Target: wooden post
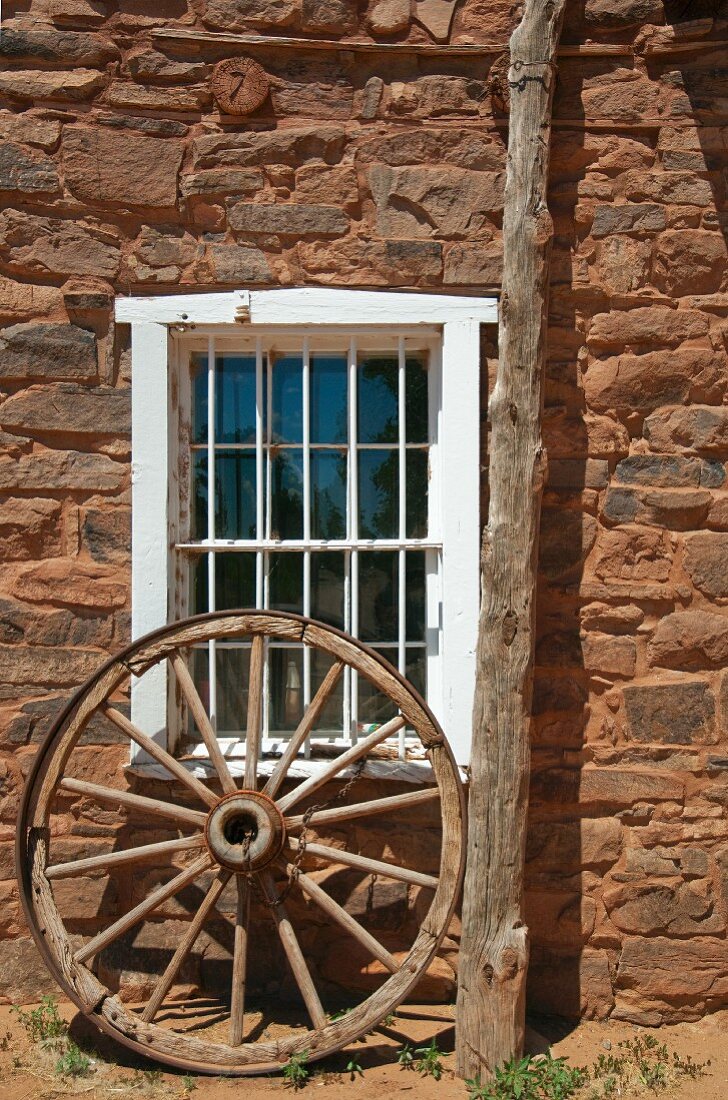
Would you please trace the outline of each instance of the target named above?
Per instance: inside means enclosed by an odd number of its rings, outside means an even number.
[[[540,503],[545,470],[545,454],[541,440],[542,380],[545,372],[549,260],[553,228],[546,202],[556,52],[566,0],[525,0],[522,20],[511,37],[509,133],[504,218],[504,272],[499,334],[499,369],[491,402],[490,503],[481,556],[482,593],[473,724],[467,869],[465,882],[457,1012],[457,1071],[462,1077],[488,1079],[496,1066],[523,1051],[528,940],[523,911],[523,882],[530,756],[529,721],[533,674],[534,614]]]

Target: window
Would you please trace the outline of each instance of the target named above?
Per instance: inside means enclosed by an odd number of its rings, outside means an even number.
[[[424,295],[304,289],[118,301],[117,320],[132,322],[133,494],[133,632],[136,637],[176,616],[249,605],[293,611],[337,625],[373,646],[417,686],[441,720],[462,764],[467,762],[478,602],[479,458],[479,327],[496,319],[493,300]],[[244,714],[249,647],[217,642],[193,652],[192,670],[228,756],[235,758]],[[264,719],[264,747],[272,751],[292,730],[327,670],[306,647],[270,643],[267,655],[268,707]],[[366,682],[349,673],[323,713],[309,749],[315,754],[319,742],[349,743],[370,725],[385,720]],[[134,720],[163,737],[168,728],[184,743],[193,735],[176,719],[161,668],[133,685]],[[404,731],[398,745],[400,757],[409,752]]]

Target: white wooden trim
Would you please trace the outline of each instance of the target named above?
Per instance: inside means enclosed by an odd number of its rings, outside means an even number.
[[[442,537],[442,657],[443,707],[438,715],[459,763],[469,762],[472,733],[472,710],[475,679],[475,654],[479,605],[480,416],[480,330],[478,321],[466,320],[445,325],[442,353],[441,449],[440,453]]]
[[[379,325],[408,324],[442,324],[458,320],[476,320],[482,323],[497,323],[497,303],[495,298],[467,297],[430,294],[349,290],[309,287],[252,291],[239,290],[226,293],[210,293],[148,297],[117,298],[115,316],[118,323],[196,324],[247,324],[240,314],[249,312],[249,324],[322,325],[374,324]]]
[[[168,572],[170,567],[169,498],[170,477],[169,450],[168,364],[170,351],[167,329],[164,325],[146,322],[134,326],[132,348],[132,606],[131,627],[133,640],[167,623],[168,615]],[[139,679],[133,679],[131,701],[133,722],[161,744],[167,744],[167,662],[162,662]]]
[[[406,545],[429,546],[428,573],[435,565],[438,543],[442,544],[441,603],[434,607],[432,587],[428,582],[428,673],[432,674],[430,703],[446,731],[460,764],[469,762],[479,594],[480,416],[480,324],[497,321],[497,302],[492,298],[310,288],[118,299],[116,306],[117,321],[132,324],[132,505],[132,634],[134,638],[167,623],[169,579],[172,575],[169,492],[174,442],[170,435],[168,380],[171,348],[176,326],[207,325],[226,335],[260,325],[287,326],[319,326],[322,333],[337,326],[398,326],[400,336],[408,324],[420,331],[442,324],[442,354],[435,355],[441,400],[439,409],[431,408],[437,427],[430,453],[433,467],[431,529],[426,540],[406,540]],[[166,740],[167,675],[163,664],[132,685],[132,720],[160,741]],[[220,543],[205,550],[243,547],[243,543]],[[356,553],[353,549],[351,585],[356,588]],[[356,531],[343,543],[356,542]]]

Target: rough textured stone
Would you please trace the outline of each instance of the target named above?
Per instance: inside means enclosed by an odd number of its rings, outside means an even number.
[[[302,267],[316,281],[328,285],[412,286],[437,284],[442,271],[442,246],[437,242],[427,242],[418,240],[366,241],[349,238],[340,242],[324,243],[314,242],[298,244],[298,253]]]
[[[603,579],[614,579],[634,581],[666,581],[670,572],[672,557],[669,540],[664,532],[632,526],[621,530],[600,531],[596,551],[591,563],[596,575]]]
[[[653,266],[653,279],[655,286],[667,294],[677,296],[710,293],[720,290],[727,277],[726,244],[722,234],[686,229],[668,231],[662,235],[656,245]]]
[[[359,192],[357,176],[353,169],[345,167],[338,168],[316,165],[305,165],[296,172],[295,185],[297,201],[338,205],[344,207],[355,206],[359,200]]]
[[[475,244],[465,242],[456,242],[448,248],[445,257],[444,283],[448,285],[472,285],[500,287],[502,280],[503,258],[503,246],[500,240]]]
[[[587,22],[599,27],[612,28],[620,28],[638,26],[644,23],[661,23],[664,18],[664,9],[662,0],[611,0],[607,3],[602,0],[586,0],[584,8],[584,17]]]
[[[618,821],[612,818],[584,818],[565,822],[538,821],[529,829],[526,856],[529,872],[550,870],[561,873],[587,866],[598,866],[615,863],[619,859],[622,843],[622,827]]]
[[[386,237],[428,238],[432,237],[457,238],[492,237],[493,227],[488,215],[502,211],[505,180],[503,173],[474,172],[456,168],[390,168],[380,165],[370,170],[369,183],[377,211],[376,227],[379,234]]]
[[[88,228],[76,222],[38,216],[15,210],[7,210],[0,214],[0,253],[11,266],[42,275],[91,275],[111,278],[117,273],[120,261],[120,250],[111,236],[94,228]]]
[[[69,647],[0,645],[0,658],[4,671],[4,680],[10,685],[46,687],[50,685],[57,686],[76,686],[94,672],[103,661],[103,654]]]
[[[719,932],[725,930],[725,923],[722,917],[714,911],[714,901],[710,895],[704,896],[687,884],[674,888],[664,884],[628,883],[605,891],[603,898],[611,920],[621,930],[628,933],[646,935],[669,932],[679,935]]]
[[[264,253],[257,248],[240,245],[214,244],[208,248],[208,255],[212,272],[216,282],[242,285],[248,283],[264,284],[274,282],[275,279]]]
[[[19,429],[35,433],[66,433],[94,435],[130,435],[130,395],[128,391],[118,391],[108,387],[89,388],[62,383],[57,385],[31,387],[7,399],[0,407],[0,425],[6,428]]]
[[[669,409],[661,409],[646,418],[643,427],[643,435],[653,450],[670,451],[694,450],[711,452],[716,451],[728,451],[728,408],[693,404],[688,407],[680,406]]]
[[[596,207],[592,229],[592,236],[599,238],[620,233],[655,233],[666,229],[666,216],[664,208],[655,204],[646,203],[642,204],[606,205]]]
[[[597,260],[598,280],[608,294],[624,294],[638,290],[646,286],[649,281],[650,274],[651,242],[616,235],[607,237],[599,246]]]
[[[605,951],[586,948],[578,955],[558,954],[551,949],[535,946],[529,962],[527,995],[530,1010],[575,1019],[606,1019],[613,1009],[614,1000],[608,955]]]
[[[29,109],[17,114],[7,110],[0,110],[0,136],[5,139],[41,148],[46,151],[51,151],[56,147],[59,141],[61,132],[61,125],[59,119],[46,117],[46,111]]]
[[[542,512],[539,546],[539,569],[549,580],[566,579],[572,576],[586,557],[594,543],[597,531],[597,525],[593,517],[581,513],[558,509],[544,508]]]
[[[14,594],[29,602],[74,607],[107,608],[124,606],[128,597],[128,585],[120,581],[115,570],[103,565],[60,558],[43,562],[25,569],[17,578],[13,586]]]
[[[629,678],[635,674],[636,666],[636,648],[634,640],[628,637],[618,637],[609,635],[589,634],[582,643],[584,666],[588,671],[610,677]]]
[[[108,88],[104,97],[105,103],[114,108],[135,111],[158,111],[169,112],[210,110],[212,104],[212,95],[206,84],[190,88],[166,88],[155,85],[144,86],[128,81],[115,81]]]
[[[636,685],[626,686],[623,690],[629,735],[633,740],[665,744],[710,744],[717,740],[715,717],[715,699],[707,683],[700,681],[684,681],[679,683]]]
[[[38,21],[11,20],[3,23],[3,33],[0,42],[0,57],[14,61],[27,59],[88,67],[101,67],[119,58],[119,51],[113,42],[97,34],[61,30]]]
[[[372,33],[380,35],[390,35],[406,29],[410,22],[410,0],[376,0],[368,13],[367,23]]]
[[[205,24],[228,31],[233,30],[244,30],[252,27],[265,28],[284,27],[290,25],[297,16],[300,5],[299,0],[208,0],[203,17]]]
[[[60,502],[44,499],[30,499],[10,497],[0,502],[0,556],[3,561],[36,559],[60,554],[61,549],[60,529],[61,507]]]
[[[104,455],[92,454],[66,450],[48,450],[14,459],[7,455],[0,455],[0,490],[46,491],[64,489],[95,492],[116,491],[122,488],[128,476],[128,469],[123,463],[114,461]]]
[[[105,202],[142,207],[173,207],[177,197],[177,175],[181,165],[183,149],[180,143],[172,139],[164,139],[79,126],[66,126],[63,137],[63,162],[66,184],[76,196],[96,204]]]
[[[21,1005],[36,1003],[46,994],[57,994],[57,986],[40,956],[33,940],[25,936],[11,939],[0,939],[0,971],[3,976],[3,999],[10,1003]]]
[[[16,281],[0,275],[0,323],[19,322],[42,317],[62,308],[62,294],[57,288]]]
[[[711,501],[710,493],[705,490],[656,490],[609,487],[603,511],[604,518],[611,523],[630,523],[634,521],[680,531],[697,529],[705,522]]]
[[[607,604],[599,603],[593,603],[582,607],[580,614],[580,620],[583,628],[617,635],[634,633],[644,620],[644,612],[635,605],[617,606],[613,607]]]
[[[5,141],[0,146],[0,191],[15,191],[25,194],[53,194],[61,190],[57,171],[54,161],[44,154],[27,149],[13,142]]]
[[[707,315],[695,311],[656,306],[597,313],[591,320],[587,342],[592,351],[619,350],[629,347],[651,349],[657,346],[674,347],[687,340],[707,336],[710,324]]]
[[[0,93],[23,100],[63,100],[80,101],[92,98],[104,87],[105,79],[101,73],[91,69],[78,68],[70,72],[31,70],[6,70],[0,73]]]
[[[661,619],[658,623],[648,649],[648,658],[651,665],[688,671],[722,667],[728,660],[728,617],[703,610],[677,611]]]
[[[696,588],[712,599],[721,598],[728,598],[728,571],[725,564],[728,559],[728,534],[706,532],[694,535],[687,539],[685,545],[684,566]]]
[[[625,939],[619,961],[617,983],[620,988],[639,990],[642,996],[654,996],[664,1001],[688,999],[692,1002],[698,1002],[703,1009],[717,1007],[728,994],[728,976],[725,965],[725,940],[696,936],[683,940],[677,940],[666,937],[651,937],[637,936]]]
[[[296,204],[230,203],[228,207],[228,220],[233,230],[241,232],[273,234],[296,237],[309,235],[324,236],[340,236],[346,233],[349,224],[348,217],[336,206],[310,204]]]
[[[681,348],[668,354],[653,352],[642,355],[625,354],[591,363],[584,377],[584,389],[589,408],[596,412],[605,413],[615,409],[620,415],[652,412],[661,405],[720,400],[726,388],[725,366],[721,357],[710,350]]]
[[[94,381],[97,373],[96,340],[94,334],[73,325],[22,323],[0,331],[0,381]]]
[[[226,168],[210,169],[183,175],[180,180],[182,194],[187,197],[198,195],[224,195],[231,196],[248,195],[263,189],[263,174],[261,169],[253,167],[237,169],[224,167]]]
[[[665,171],[661,172],[638,170],[626,172],[620,183],[626,197],[635,202],[653,201],[667,205],[679,204],[703,207],[713,205],[713,192],[710,182],[696,177],[693,172],[679,171]]]
[[[183,61],[175,60],[156,50],[143,48],[138,51],[134,51],[127,56],[127,64],[130,72],[135,80],[143,82],[150,80],[163,80],[175,83],[179,82],[183,83],[206,78],[210,75],[210,66],[201,61],[187,60]]]
[[[524,900],[526,923],[530,930],[533,944],[542,945],[579,945],[588,940],[594,929],[595,919],[595,903],[593,898],[572,892],[540,891],[526,888]]]
[[[236,168],[262,164],[286,164],[296,166],[314,160],[323,161],[328,164],[335,164],[341,159],[346,142],[346,132],[341,126],[324,125],[294,126],[269,131],[230,133],[205,135],[196,139],[193,146],[195,169],[230,167]]]
[[[680,456],[636,455],[620,461],[617,465],[614,475],[616,481],[628,484],[678,488],[719,487],[725,479],[725,471],[721,463],[707,463],[697,459],[685,458]]]
[[[130,512],[126,509],[99,509],[95,508],[85,511],[81,528],[81,543],[89,552],[94,560],[102,563],[115,562],[128,563],[131,553],[131,521]]]
[[[436,163],[474,170],[497,172],[505,170],[505,146],[499,137],[481,133],[475,130],[455,127],[444,129],[432,127],[403,130],[362,143],[357,149],[357,159],[367,162],[383,163],[394,167],[410,165],[431,165]]]
[[[344,34],[351,33],[357,28],[357,9],[356,0],[302,0],[302,26],[305,31],[312,32],[331,32],[337,34]]]

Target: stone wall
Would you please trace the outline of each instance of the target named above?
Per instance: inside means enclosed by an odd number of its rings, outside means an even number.
[[[22,926],[11,857],[21,779],[60,699],[129,637],[129,334],[112,323],[114,295],[226,286],[325,285],[487,291],[498,289],[505,156],[503,106],[489,79],[514,17],[504,0],[463,0],[455,12],[450,41],[497,44],[478,56],[246,47],[164,36],[172,28],[423,44],[447,37],[446,0],[372,0],[163,0],[155,6],[128,0],[36,0],[7,7],[0,48],[0,560],[0,990],[8,999],[34,996],[46,983]],[[724,21],[703,25],[702,48],[667,53],[682,31],[668,27],[661,0],[587,0],[570,6],[564,43],[622,46],[621,54],[567,53],[559,67],[550,198],[556,229],[545,427],[550,476],[543,507],[528,899],[533,946],[529,1001],[533,1008],[647,1023],[692,1018],[726,1003],[728,887],[728,582],[724,565],[728,541],[728,277],[726,269],[728,134]],[[209,90],[213,63],[236,52],[256,56],[272,78],[271,96],[250,118],[220,115]],[[63,842],[68,858],[112,847],[116,828],[107,812],[69,801]],[[123,767],[124,747],[99,723],[79,752],[83,775],[107,779]],[[120,900],[106,880],[89,879],[67,900],[85,931],[115,913]],[[407,929],[418,900],[392,887],[376,903],[391,935]],[[455,925],[431,994],[451,995],[457,940]],[[136,944],[143,963],[113,958],[103,965],[136,973],[161,946]],[[308,942],[322,979],[327,965],[312,931]]]

